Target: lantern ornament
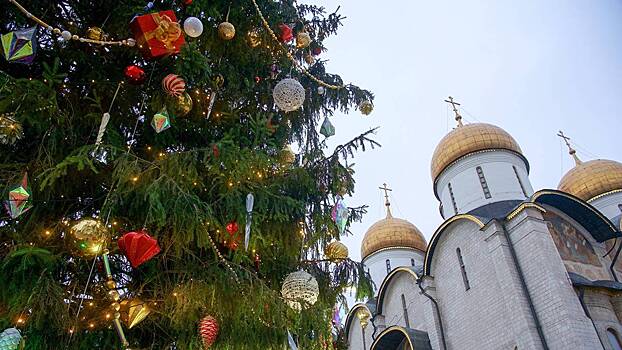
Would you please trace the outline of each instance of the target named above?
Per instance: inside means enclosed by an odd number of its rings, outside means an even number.
[[[302,107],[305,99],[305,89],[297,80],[290,78],[285,78],[278,83],[273,90],[273,98],[278,108],[286,112],[289,112],[297,110]]]
[[[285,279],[282,286],[281,293],[288,305],[293,309],[300,312],[305,306],[309,306],[316,303],[319,295],[319,288],[317,280],[310,274],[302,270],[299,270],[288,275]]]
[[[120,249],[128,259],[133,268],[136,268],[156,255],[160,252],[160,248],[156,239],[153,238],[145,232],[141,231],[137,232],[129,232],[125,234],[117,241]]]
[[[145,302],[138,298],[134,298],[122,301],[120,304],[121,311],[123,315],[123,319],[126,323],[130,329],[137,325],[142,321],[150,314],[151,310]]]
[[[17,350],[22,340],[22,337],[19,331],[15,328],[9,328],[0,333],[0,350]]]
[[[347,259],[349,254],[348,248],[342,242],[338,241],[333,241],[326,246],[325,250],[325,254],[328,259],[332,261],[339,261]]]

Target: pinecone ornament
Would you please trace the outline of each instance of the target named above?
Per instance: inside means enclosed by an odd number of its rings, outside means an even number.
[[[210,316],[206,316],[200,320],[198,327],[198,331],[203,343],[204,348],[206,349],[210,348],[213,343],[215,342],[218,335],[219,330],[219,326],[218,322],[214,317]]]
[[[0,350],[17,350],[20,344],[22,337],[19,331],[15,328],[9,328],[0,333]]]

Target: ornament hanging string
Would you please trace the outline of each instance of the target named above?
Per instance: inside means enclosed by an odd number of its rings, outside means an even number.
[[[16,6],[20,12],[21,12],[28,18],[29,18],[47,30],[56,34],[61,34],[61,28],[55,28],[42,20],[31,13],[21,5],[18,1],[14,0],[7,0]],[[119,41],[115,41],[95,40],[78,36],[74,34],[70,39],[74,40],[87,43],[103,45],[116,45],[120,46],[122,45],[131,46],[135,46],[135,40],[131,38]]]
[[[125,154],[129,153],[132,146],[135,140],[134,139],[141,116],[141,114],[145,105],[145,100],[146,102],[147,95],[144,95],[139,109],[138,114],[134,128],[130,138],[130,143],[128,146],[127,153]],[[157,62],[154,62],[148,79],[147,86],[151,86],[150,85],[152,78]]]
[[[251,0],[265,28],[279,47],[287,56],[292,62],[301,72],[312,80],[320,85],[334,90],[339,90],[345,87],[342,85],[335,85],[327,83],[319,79],[313,75],[299,63],[296,59],[279,40],[274,32],[265,18],[256,1],[257,0]]]

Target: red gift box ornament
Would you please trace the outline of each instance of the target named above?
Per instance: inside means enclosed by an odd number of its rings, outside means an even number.
[[[181,47],[185,42],[182,30],[173,11],[169,10],[161,12],[138,16],[129,24],[145,58],[154,58],[179,53]]]
[[[160,248],[156,239],[153,238],[143,231],[138,232],[129,232],[123,235],[118,241],[119,248],[129,260],[133,268],[136,268],[156,255],[160,252]]]

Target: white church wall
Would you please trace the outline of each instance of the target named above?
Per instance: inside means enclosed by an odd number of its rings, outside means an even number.
[[[622,191],[616,192],[605,195],[594,200],[588,203],[593,206],[598,210],[605,216],[610,219],[622,214],[622,211],[619,206],[622,205]]]
[[[363,329],[358,318],[354,317],[350,325],[348,336],[348,350],[370,350],[373,340],[372,336],[373,330],[373,326],[370,321],[367,327],[363,331]],[[362,339],[365,338],[365,341]]]
[[[382,310],[385,319],[385,323],[389,326],[398,325],[404,327],[425,331],[427,330],[426,321],[423,312],[424,303],[423,296],[419,292],[416,282],[416,278],[411,274],[407,272],[400,272],[393,277],[383,293],[384,295]],[[405,314],[402,299],[403,294],[407,312]]]
[[[436,287],[436,292],[443,322],[448,349],[513,349],[516,343],[509,331],[512,329],[508,323],[509,317],[502,293],[512,293],[501,288],[495,276],[495,262],[491,258],[484,240],[484,234],[475,223],[468,221],[460,221],[448,227],[441,237],[435,249],[431,267]],[[460,248],[470,288],[466,291],[456,248]]]
[[[419,267],[423,265],[424,253],[415,249],[401,248],[393,248],[377,252],[367,257],[363,261],[363,263],[370,274],[375,285],[375,294],[376,294],[386,276],[395,268],[403,266],[412,266],[411,258],[415,263],[415,267]],[[387,270],[387,259],[390,263],[390,271]]]
[[[610,296],[607,292],[593,289],[586,289],[584,292],[584,302],[588,310],[596,328],[598,334],[604,346],[605,350],[618,350],[612,346],[608,339],[607,332],[608,329],[612,329],[618,336],[622,335],[622,327],[615,313],[614,308],[610,300]]]
[[[474,209],[490,203],[506,200],[524,200],[534,192],[529,180],[526,166],[524,160],[514,153],[503,150],[492,150],[472,154],[450,165],[439,177],[436,183],[436,189],[442,202],[444,219],[456,214],[453,204],[454,200],[459,214],[468,212]],[[478,165],[481,169],[490,192],[490,198],[486,198],[477,170]],[[451,192],[448,188],[451,183]],[[451,195],[453,191],[453,201]]]

